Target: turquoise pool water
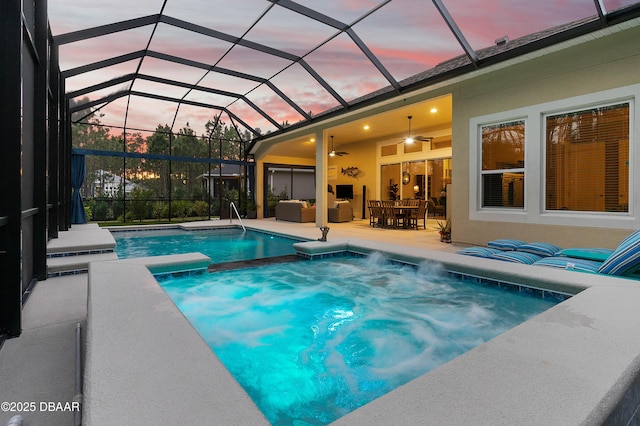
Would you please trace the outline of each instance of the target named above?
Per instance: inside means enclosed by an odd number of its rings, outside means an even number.
[[[294,254],[293,244],[296,240],[260,232],[248,230],[244,232],[238,228],[190,231],[175,229],[140,231],[112,231],[116,244],[115,251],[119,258],[134,258],[152,256],[178,254],[192,252],[200,252],[210,257],[214,263],[262,258]]]
[[[426,263],[418,268],[387,262],[382,255],[375,254],[367,258],[342,257],[282,264],[159,280],[160,284],[262,411],[271,423],[277,425],[313,425],[326,424],[473,348],[558,303],[561,299],[543,299],[526,294],[453,278],[437,265]]]

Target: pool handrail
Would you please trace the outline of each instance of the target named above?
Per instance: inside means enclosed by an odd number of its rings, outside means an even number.
[[[230,202],[230,209],[232,208],[238,218],[240,223],[244,233],[245,231],[246,233],[246,229],[241,218],[234,202]],[[231,213],[230,218],[230,223],[232,223],[232,219],[233,215]]]

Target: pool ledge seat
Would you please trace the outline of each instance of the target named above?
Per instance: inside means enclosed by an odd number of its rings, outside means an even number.
[[[293,246],[297,254],[303,257],[310,258],[314,258],[334,255],[338,253],[347,251],[349,239],[336,239],[338,240],[322,241],[311,241],[294,243]]]
[[[146,266],[152,274],[174,273],[201,269],[205,269],[212,263],[211,258],[201,253],[186,253],[184,254],[158,256],[154,256],[139,258],[122,259],[118,262],[129,264],[134,264]]]

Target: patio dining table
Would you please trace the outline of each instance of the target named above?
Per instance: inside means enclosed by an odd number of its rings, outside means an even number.
[[[402,217],[402,228],[410,228],[409,220],[412,211],[417,211],[420,207],[419,205],[397,204],[392,206],[394,210],[398,217]]]

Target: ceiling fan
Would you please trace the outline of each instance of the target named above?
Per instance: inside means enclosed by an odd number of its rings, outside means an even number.
[[[335,136],[331,135],[331,151],[329,152],[329,156],[333,157],[334,156],[340,156],[347,155],[350,153],[343,151],[335,151],[334,146],[333,137]]]
[[[432,137],[418,136],[411,136],[411,122],[412,116],[408,116],[409,124],[409,128],[408,132],[407,137],[403,138],[401,142],[402,143],[411,144],[417,141],[422,142],[430,142],[434,139]]]

